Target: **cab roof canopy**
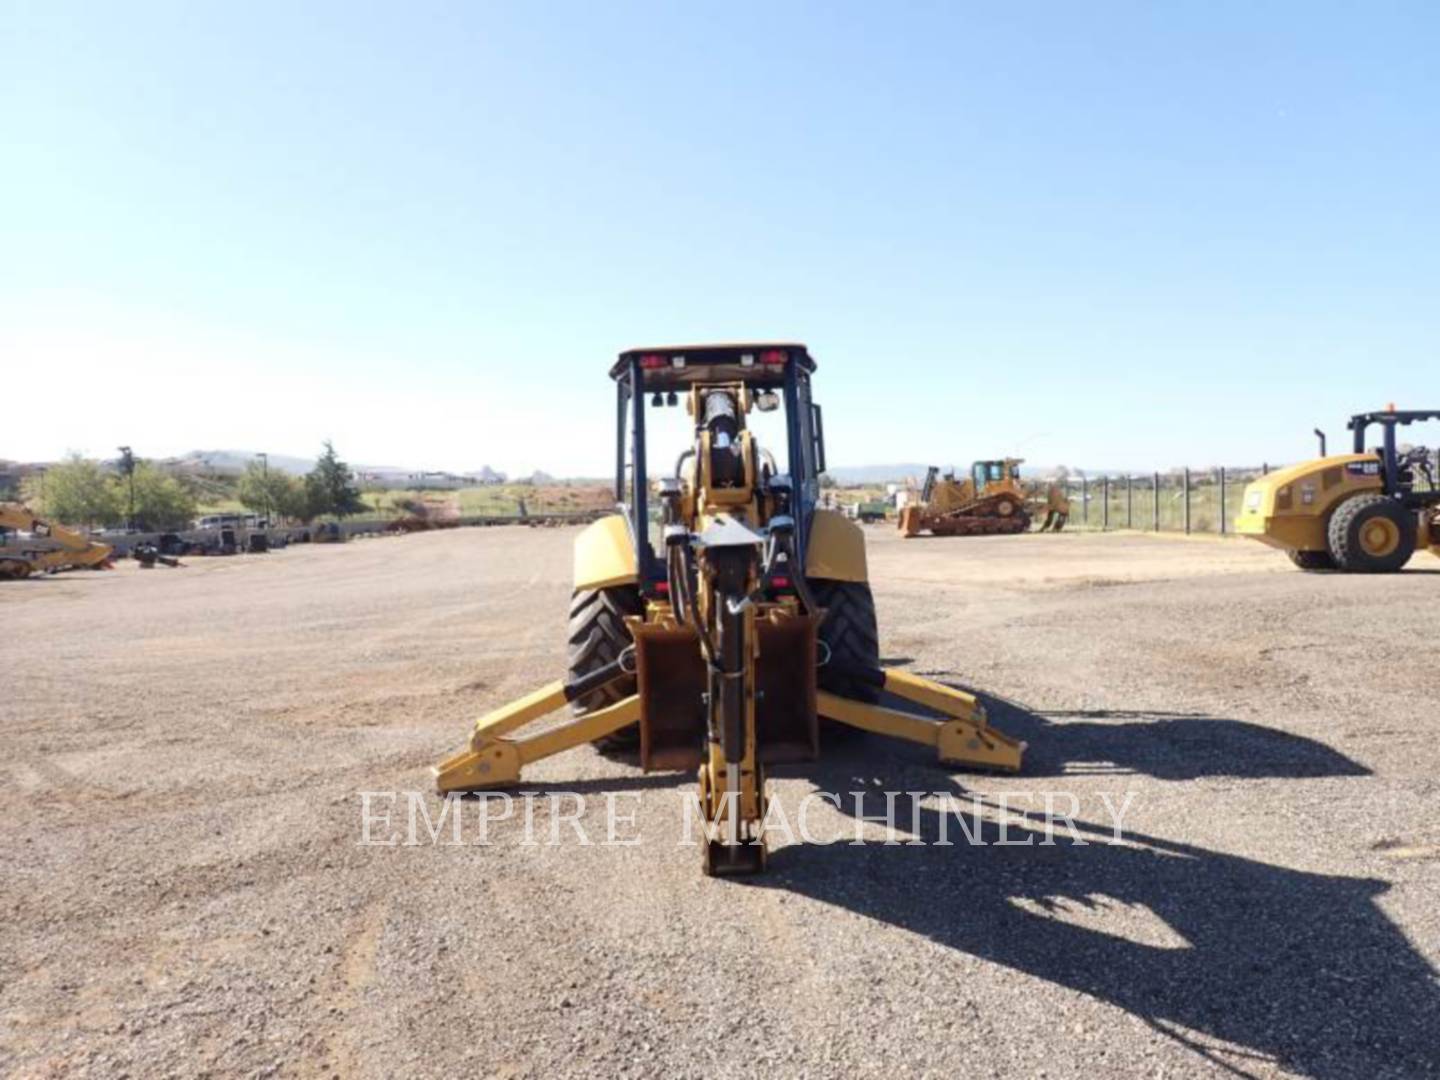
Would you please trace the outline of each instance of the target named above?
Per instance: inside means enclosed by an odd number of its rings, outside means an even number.
[[[679,388],[697,383],[725,381],[761,386],[778,386],[783,384],[787,362],[793,361],[806,373],[814,372],[816,365],[805,344],[773,342],[676,346],[658,346],[629,349],[621,353],[609,373],[618,381],[626,378],[633,362],[639,365],[643,390]]]

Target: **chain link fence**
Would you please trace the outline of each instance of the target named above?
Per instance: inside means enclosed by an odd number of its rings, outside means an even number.
[[[1245,467],[1182,468],[1143,474],[1072,475],[1058,482],[1072,503],[1067,529],[1117,530],[1122,529],[1163,532],[1225,534],[1234,532],[1234,521],[1242,508],[1245,487],[1252,481],[1282,466],[1267,464]],[[1421,490],[1430,488],[1430,480],[1417,472],[1415,482]],[[1440,477],[1440,451],[1434,451],[1434,476]]]
[[[1117,530],[1122,529],[1164,532],[1225,534],[1233,531],[1233,520],[1240,510],[1246,484],[1270,471],[1271,465],[1253,467],[1197,469],[1182,468],[1165,472],[1069,477],[1060,482],[1072,504],[1067,529]]]

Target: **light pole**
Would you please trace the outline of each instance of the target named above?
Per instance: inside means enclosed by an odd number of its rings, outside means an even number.
[[[262,464],[262,486],[264,498],[265,517],[264,526],[268,530],[271,526],[270,490],[268,483],[268,453],[262,451],[257,455],[260,459]]]
[[[131,446],[119,446],[119,450],[121,455],[119,463],[121,471],[128,479],[128,502],[127,529],[133,530],[135,526],[134,493],[134,482],[135,460]]]

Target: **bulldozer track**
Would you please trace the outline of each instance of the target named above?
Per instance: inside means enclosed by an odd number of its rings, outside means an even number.
[[[1031,521],[1029,514],[1013,495],[997,495],[977,500],[940,515],[921,515],[919,530],[927,530],[938,536],[1015,534],[1027,531]]]

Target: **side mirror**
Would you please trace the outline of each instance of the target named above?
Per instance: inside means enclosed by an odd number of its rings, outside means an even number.
[[[759,391],[755,396],[754,401],[755,407],[762,412],[772,412],[778,409],[780,404],[780,397],[774,390]]]

